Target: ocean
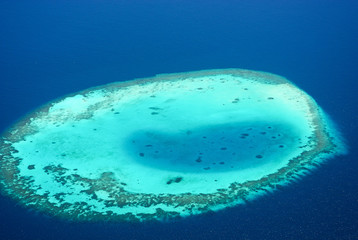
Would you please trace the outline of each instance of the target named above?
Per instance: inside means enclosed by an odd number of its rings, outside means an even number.
[[[358,2],[353,0],[303,0],[239,1],[199,0],[195,1],[179,0],[87,1],[72,1],[62,0],[15,1],[1,0],[0,8],[0,131],[4,131],[23,116],[40,106],[64,95],[94,86],[164,73],[186,72],[206,69],[239,68],[270,72],[286,77],[313,97],[335,122],[346,140],[349,150],[348,154],[330,160],[312,173],[295,183],[243,205],[219,211],[164,223],[154,222],[144,223],[72,222],[58,219],[24,208],[6,196],[0,196],[0,240],[31,239],[236,239],[254,240],[275,239],[336,239],[349,240],[358,239],[358,129]]]

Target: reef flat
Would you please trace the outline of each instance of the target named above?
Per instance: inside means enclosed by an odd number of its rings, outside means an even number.
[[[289,183],[312,170],[325,160],[345,152],[345,147],[338,132],[325,114],[310,96],[283,77],[269,73],[238,69],[223,69],[160,75],[154,77],[110,84],[89,89],[63,97],[42,106],[5,131],[0,141],[0,184],[2,192],[29,207],[66,219],[83,221],[114,220],[132,221],[163,220],[214,211],[242,203]]]

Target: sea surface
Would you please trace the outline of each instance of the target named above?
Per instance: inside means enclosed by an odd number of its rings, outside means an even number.
[[[271,72],[288,78],[312,96],[337,124],[349,146],[349,153],[331,160],[315,171],[297,182],[247,204],[214,213],[206,214],[166,223],[80,223],[64,221],[38,213],[22,207],[8,197],[0,196],[0,240],[101,239],[241,239],[249,240],[282,239],[302,240],[306,239],[341,240],[358,239],[358,23],[358,0],[272,0],[268,1],[260,0],[134,0],[128,1],[70,0],[0,0],[0,132],[4,130],[27,113],[47,102],[69,93],[112,82],[151,76],[160,73],[170,73],[222,68],[241,68]]]

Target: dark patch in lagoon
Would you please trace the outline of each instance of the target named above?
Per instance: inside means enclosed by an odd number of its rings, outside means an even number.
[[[160,110],[162,108],[156,107],[149,107],[149,109],[154,110]]]
[[[265,136],[258,134],[257,130],[251,130],[250,135],[242,130],[266,128],[268,122],[256,122],[254,128],[252,127],[252,123],[233,123],[214,126],[210,126],[187,130],[182,130],[176,134],[171,134],[148,129],[144,131],[140,131],[128,137],[131,141],[137,141],[136,145],[129,144],[125,146],[129,154],[143,152],[146,156],[144,159],[139,157],[135,159],[140,164],[147,165],[152,168],[156,168],[165,170],[191,172],[199,171],[203,166],[199,164],[192,164],[203,162],[204,158],[198,158],[205,154],[205,163],[212,165],[219,159],[223,159],[228,166],[234,166],[235,169],[244,169],[253,167],[263,162],[253,162],[249,160],[264,148],[271,152],[279,151],[278,145]],[[287,132],[285,136],[294,136],[295,132],[291,132],[290,128],[284,128],[278,125],[273,125],[278,129],[282,128],[281,132]],[[230,168],[212,168],[210,172],[235,171]],[[221,140],[218,142],[202,140],[203,135],[209,139]],[[243,135],[244,138],[248,138],[249,143],[245,141],[237,137]],[[226,145],[216,149],[217,144],[224,144]],[[282,141],[292,141],[283,137]],[[156,146],[148,149],[147,145]],[[241,151],[231,151],[237,149]]]
[[[176,177],[176,178],[168,180],[166,183],[168,185],[172,184],[173,183],[178,183],[182,181],[183,179],[183,177]]]
[[[35,169],[35,165],[33,163],[32,165],[28,165],[28,169],[31,170]]]

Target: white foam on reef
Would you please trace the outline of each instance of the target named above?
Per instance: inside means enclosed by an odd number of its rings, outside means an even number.
[[[152,78],[112,84],[83,91],[48,104],[17,124],[5,134],[2,141],[0,175],[3,191],[27,205],[73,220],[116,220],[139,221],[187,216],[242,203],[304,174],[326,159],[346,151],[341,137],[311,97],[282,77],[267,73],[236,69],[225,69],[163,75]]]

